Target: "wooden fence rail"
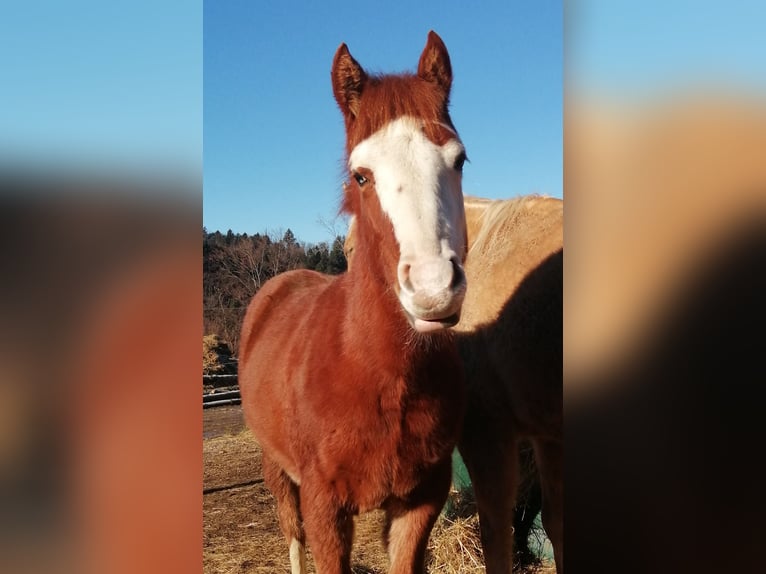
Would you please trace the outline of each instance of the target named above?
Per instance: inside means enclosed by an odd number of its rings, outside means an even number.
[[[203,408],[207,408],[217,406],[237,404],[241,403],[239,389],[227,390],[229,391],[204,393],[203,396]],[[222,375],[203,375],[203,385],[211,385],[215,388],[226,387],[232,386],[237,384],[237,374],[224,374]]]

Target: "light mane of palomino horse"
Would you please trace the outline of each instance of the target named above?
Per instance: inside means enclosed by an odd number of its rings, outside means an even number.
[[[529,196],[505,200],[490,200],[466,196],[465,203],[469,251],[465,266],[468,288],[457,330],[461,332],[458,341],[465,368],[468,397],[467,411],[459,448],[471,476],[479,511],[483,549],[487,574],[509,574],[513,564],[513,515],[518,482],[518,441],[523,438],[532,439],[543,492],[543,524],[552,543],[558,572],[563,570],[562,381],[562,313],[563,201],[553,198]],[[359,255],[356,251],[356,222],[351,219],[345,247],[350,269],[358,263]]]
[[[465,220],[461,184],[465,151],[447,112],[452,76],[449,56],[439,36],[430,32],[415,75],[370,76],[355,62],[344,43],[336,52],[331,73],[334,95],[345,119],[349,181],[344,187],[343,209],[357,220],[357,250],[363,262],[341,276],[332,277],[305,270],[284,273],[267,282],[250,304],[243,325],[240,346],[239,382],[246,421],[262,447],[265,482],[277,499],[280,526],[288,541],[292,574],[305,573],[305,542],[311,547],[318,574],[349,574],[354,514],[378,508],[386,510],[386,536],[392,573],[403,574],[422,572],[428,536],[449,492],[452,454],[463,418],[465,391],[459,355],[451,328],[458,322],[467,284],[462,266],[466,252]]]

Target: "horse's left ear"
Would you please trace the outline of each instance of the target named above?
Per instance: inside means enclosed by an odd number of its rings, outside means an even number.
[[[452,73],[450,59],[445,45],[440,37],[434,31],[430,31],[428,35],[427,43],[420,58],[417,75],[421,78],[427,81],[435,83],[443,90],[446,99],[449,95],[452,81]]]

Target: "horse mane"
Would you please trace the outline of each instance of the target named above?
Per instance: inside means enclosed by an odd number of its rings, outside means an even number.
[[[535,194],[512,198],[495,200],[466,195],[464,203],[467,211],[473,208],[483,209],[482,213],[478,220],[480,226],[476,229],[469,229],[469,246],[468,257],[476,257],[480,255],[484,261],[494,261],[495,255],[500,256],[508,246],[508,236],[523,237],[527,235],[527,227],[531,231],[533,226],[536,234],[540,232],[541,217],[530,218],[529,214],[541,211],[552,211],[551,206],[560,209],[560,201],[547,195]],[[546,228],[555,222],[552,218],[544,217]]]

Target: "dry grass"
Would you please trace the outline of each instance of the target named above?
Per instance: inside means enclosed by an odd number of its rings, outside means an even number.
[[[484,561],[480,539],[478,515],[473,515],[466,518],[459,518],[452,519],[442,516],[432,532],[429,548],[428,572],[432,574],[485,574]],[[513,569],[516,574],[555,574],[555,566],[551,561],[543,560],[538,564],[534,564]]]
[[[450,494],[446,512],[440,517],[432,532],[429,543],[428,572],[434,574],[481,574],[485,573],[483,552],[481,544],[479,518],[471,491],[460,492],[453,490]],[[526,566],[518,566],[513,570],[517,574],[555,574],[555,565],[549,561],[543,560],[539,563]]]
[[[480,541],[478,516],[474,515],[464,518],[458,517],[451,519],[444,516],[438,521],[432,533],[429,546],[428,571],[435,574],[478,574],[484,572],[484,560]]]

